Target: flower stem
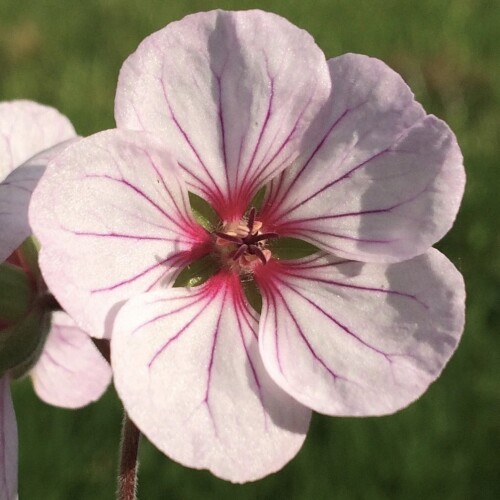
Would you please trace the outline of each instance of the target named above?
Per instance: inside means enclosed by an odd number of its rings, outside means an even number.
[[[136,489],[138,461],[137,461],[140,436],[140,431],[130,419],[125,411],[122,424],[122,428],[120,452],[120,465],[118,483],[117,500],[136,500]]]

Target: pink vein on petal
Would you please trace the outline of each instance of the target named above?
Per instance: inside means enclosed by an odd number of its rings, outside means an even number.
[[[131,332],[132,335],[135,334],[144,328],[159,320],[163,319],[174,314],[190,308],[195,305],[199,301],[195,300],[192,302],[190,302],[175,309],[166,313],[162,313],[139,325]],[[168,300],[172,303],[178,301],[184,301],[184,297],[175,297]],[[191,299],[195,299],[199,297],[204,295],[204,290],[199,291],[201,292],[192,296]],[[149,304],[153,304],[166,301],[163,298],[158,300],[150,302]]]
[[[150,159],[150,164],[161,181],[162,182],[162,186],[168,194],[175,207],[177,214],[181,217],[182,222],[185,226],[189,228],[193,225],[193,221],[184,215],[190,213],[190,209],[186,205],[186,197],[182,195],[183,207],[182,211],[177,202],[159,169],[156,165],[149,151],[142,148],[138,148]]]
[[[287,137],[284,140],[270,160],[261,166],[260,170],[255,173],[254,178],[250,186],[251,190],[256,189],[258,185],[265,185],[275,176],[276,172],[279,172],[285,163],[289,165],[292,163],[291,157],[296,156],[292,153],[287,157],[271,171],[262,177],[262,173],[266,168],[270,164],[276,159],[290,141],[296,131],[297,131],[298,125],[302,119],[312,100],[311,96],[299,115]],[[271,145],[268,150],[271,148]]]
[[[168,263],[172,265],[181,265],[185,261],[186,265],[189,261],[189,252],[185,251],[184,254],[176,254],[165,259],[147,268],[138,274],[117,283],[113,285],[95,289],[90,290],[91,294],[111,291],[117,288],[128,284],[144,276],[153,270]]]
[[[218,193],[216,194],[212,191],[211,187],[207,186],[203,181],[201,183],[209,194],[213,201],[219,199],[223,200],[224,198],[223,194],[212,176],[209,170],[206,166],[202,160],[200,155],[190,140],[188,135],[179,122],[175,114],[174,113],[169,100],[168,97],[163,79],[161,79],[161,84],[165,100],[169,109],[170,114],[175,125],[184,138],[189,147],[192,151],[198,160],[201,166],[211,181]],[[191,171],[183,167],[183,168],[187,173],[191,174]]]
[[[177,238],[170,238],[150,236],[138,235],[134,235],[119,233],[109,232],[111,233],[101,233],[85,231],[78,231],[61,228],[77,236],[107,237],[114,238],[133,239],[137,240],[160,241],[190,244],[192,241],[184,241]]]
[[[274,97],[274,81],[269,74],[269,70],[267,70],[269,81],[270,88],[269,91],[269,99],[267,107],[266,115],[260,131],[259,136],[256,143],[251,156],[249,163],[245,169],[243,179],[238,183],[238,177],[239,169],[236,173],[236,185],[239,186],[239,196],[245,188],[245,185],[248,181],[248,175],[250,174],[253,164],[266,129],[268,125],[271,116],[273,99]],[[258,178],[260,172],[256,172],[254,175],[254,178]]]
[[[311,354],[330,375],[334,381],[341,380],[347,380],[346,378],[334,372],[319,355],[310,343],[300,325],[296,317],[288,305],[284,296],[276,283],[279,282],[286,285],[291,288],[288,284],[281,280],[278,280],[276,276],[273,276],[273,280],[272,284],[268,280],[265,284],[261,283],[261,287],[263,285],[266,295],[276,293],[281,298],[281,302],[287,311],[295,326],[302,340]],[[277,311],[275,307],[275,318],[277,315]],[[299,293],[304,299],[303,295]],[[278,328],[274,331],[277,332]]]
[[[277,284],[290,290],[301,298],[344,331],[359,342],[364,346],[383,356],[392,365],[391,357],[407,357],[411,358],[411,355],[399,353],[387,353],[380,350],[365,341],[357,334],[301,292],[297,285],[295,286],[283,279],[279,274],[303,281],[307,284],[313,281],[329,285],[348,288],[358,291],[381,293],[400,297],[414,301],[420,306],[427,310],[429,309],[427,305],[413,295],[395,290],[391,290],[373,287],[367,287],[330,280],[311,275],[308,276],[304,274],[304,270],[317,269],[324,267],[329,267],[332,265],[327,263],[310,267],[308,264],[321,258],[315,256],[307,262],[297,263],[289,262],[286,266],[278,265],[279,272],[272,272],[272,280],[267,280],[263,281],[264,288],[268,288],[271,281],[272,285],[281,297],[284,305],[288,311],[301,335],[303,334],[295,318]],[[351,261],[342,261],[333,265],[349,263]],[[296,268],[300,274],[293,272],[293,268]]]
[[[213,339],[210,356],[209,364],[207,370],[207,383],[204,400],[203,402],[209,407],[209,394],[212,377],[213,365],[215,357],[215,350],[220,329],[220,323],[222,316],[222,310],[218,317],[216,325],[213,334],[212,332]],[[226,299],[228,292],[227,288],[224,288],[223,295],[222,304],[226,303]]]
[[[277,187],[274,193],[274,200],[269,197],[268,202],[270,206],[277,206],[281,204],[284,200],[294,185],[295,185],[299,178],[307,168],[311,161],[321,148],[329,136],[334,130],[337,126],[352,110],[346,109],[334,122],[325,134],[304,164],[290,184],[287,188],[282,194],[281,198],[279,202],[276,201],[276,197],[278,196],[279,192],[279,187]]]
[[[384,288],[367,287],[356,285],[344,283],[332,280],[328,280],[315,277],[314,281],[341,287],[353,289],[359,291],[375,292],[390,295],[406,298],[414,301],[418,304],[423,308],[427,310],[429,309],[428,305],[420,300],[414,295],[394,290],[382,289]]]
[[[305,229],[301,227],[301,223],[340,218],[353,217],[364,215],[375,215],[383,213],[388,213],[407,204],[412,202],[427,191],[432,181],[431,179],[423,189],[407,199],[384,208],[368,210],[364,210],[357,212],[352,212],[340,214],[335,214],[297,219],[292,221],[283,223],[279,227],[281,231],[285,232],[287,231],[299,233]],[[306,227],[307,233],[314,233],[337,237],[337,238],[346,239],[367,243],[378,243],[389,244],[400,240],[401,239],[381,240],[365,239],[350,237],[326,231]],[[405,214],[406,219],[411,218],[406,215]]]
[[[223,165],[225,173],[226,183],[227,188],[228,196],[231,200],[231,187],[229,179],[227,158],[226,143],[226,135],[225,131],[223,111],[222,106],[222,93],[221,76],[214,74],[215,78],[217,82],[218,100],[218,115],[221,134],[221,138],[222,144],[221,146],[223,159]]]
[[[191,300],[187,304],[165,314],[159,315],[140,326],[134,332],[156,321],[169,316],[173,314],[192,307],[199,304],[200,300],[205,300],[208,295],[212,301],[216,293],[205,287],[189,299]],[[200,310],[180,329],[178,333],[167,341],[155,354],[147,364],[150,369],[159,357],[175,340],[179,339],[188,328],[204,311],[204,308],[200,308]],[[198,297],[202,297],[199,300]]]
[[[235,290],[233,287],[233,298],[235,309],[237,312],[236,316],[239,328],[240,337],[252,374],[253,380],[256,386],[258,394],[258,398],[262,409],[262,414],[265,424],[265,428],[267,431],[268,423],[268,416],[265,410],[263,400],[263,390],[262,385],[258,377],[256,368],[250,354],[244,338],[240,316],[242,315],[248,328],[252,333],[255,339],[258,339],[258,334],[248,318],[251,314],[245,303],[241,289]]]
[[[191,224],[187,228],[182,225],[179,221],[175,219],[167,212],[147,195],[140,189],[123,178],[119,179],[108,175],[87,174],[86,177],[89,178],[105,179],[122,184],[131,189],[144,199],[175,225],[181,229],[183,235],[188,231],[193,232],[193,228]]]
[[[392,144],[353,167],[348,171],[339,177],[326,184],[306,198],[300,201],[291,207],[286,209],[288,214],[292,212],[326,190],[333,186],[350,178],[354,172],[365,166],[374,160],[388,154],[393,154],[400,155],[403,151],[394,150],[394,147],[398,144],[408,135],[410,131],[421,123],[423,118],[404,129],[395,139]],[[328,137],[333,131],[341,120],[351,112],[361,107],[366,102],[364,102],[351,109],[348,109],[337,119],[321,141],[282,195],[279,204],[276,204],[276,199],[272,200],[272,205],[277,206],[282,203],[302,173],[304,172],[311,161],[321,148]],[[348,154],[347,152],[339,165],[342,165]],[[279,188],[275,190],[275,199],[278,193]],[[268,204],[271,205],[271,199]],[[359,143],[359,139],[355,145]]]

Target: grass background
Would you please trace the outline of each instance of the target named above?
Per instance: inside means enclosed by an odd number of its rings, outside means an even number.
[[[498,340],[500,329],[500,195],[499,145],[500,141],[500,54],[497,47],[500,34],[500,3],[496,0],[318,0],[309,3],[302,0],[275,1],[59,0],[0,0],[0,100],[26,98],[53,105],[70,118],[82,136],[113,127],[113,101],[117,75],[122,62],[145,36],[187,13],[215,8],[235,9],[260,8],[277,12],[312,33],[329,58],[350,51],[380,57],[403,75],[427,110],[446,120],[456,133],[464,153],[468,182],[465,198],[455,227],[438,245],[464,273],[468,291],[466,335],[442,376],[418,402],[396,415],[382,418],[344,419],[315,415],[308,438],[299,456],[280,472],[257,483],[238,486],[220,481],[206,472],[186,469],[168,460],[146,441],[142,442],[139,496],[141,500],[170,499],[347,499],[500,499],[500,348]],[[112,389],[99,402],[76,413],[47,406],[36,399],[27,380],[14,385],[14,396],[20,435],[20,500],[113,499],[121,411]]]

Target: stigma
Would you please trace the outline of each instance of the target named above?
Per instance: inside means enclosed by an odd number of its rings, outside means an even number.
[[[215,246],[221,256],[225,262],[226,266],[235,271],[252,271],[256,265],[265,265],[271,258],[271,252],[266,246],[267,240],[276,238],[280,235],[272,232],[264,233],[261,230],[263,224],[256,219],[256,209],[252,208],[249,213],[248,220],[225,225],[221,231],[215,231]]]

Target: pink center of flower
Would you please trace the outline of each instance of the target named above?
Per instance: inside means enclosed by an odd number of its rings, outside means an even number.
[[[216,238],[215,243],[215,248],[225,266],[234,271],[251,271],[259,264],[265,265],[271,259],[271,251],[265,247],[267,240],[279,237],[278,233],[265,233],[261,232],[262,222],[256,220],[256,208],[251,208],[247,222],[243,220],[237,223],[230,223],[225,225],[221,231],[215,231]]]

